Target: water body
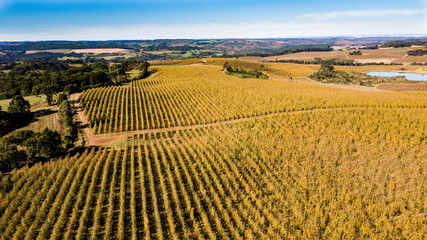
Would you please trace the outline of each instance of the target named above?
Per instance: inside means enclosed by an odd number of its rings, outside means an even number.
[[[382,77],[395,77],[402,76],[411,81],[427,81],[427,74],[422,74],[408,73],[390,72],[369,72],[367,73],[369,76]]]

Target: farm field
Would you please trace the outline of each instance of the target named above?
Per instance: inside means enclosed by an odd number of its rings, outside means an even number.
[[[218,65],[222,65],[226,62],[233,66],[252,69],[265,71],[265,72],[286,77],[298,77],[307,76],[311,74],[319,69],[320,65],[312,64],[304,64],[282,63],[263,62],[243,60],[219,58],[209,58],[204,60],[209,64]],[[364,73],[375,71],[407,72],[426,74],[427,70],[425,67],[413,65],[407,65],[403,66],[399,65],[377,65],[355,66],[338,66],[334,66],[336,70],[349,72]],[[195,60],[192,59],[188,60],[184,60],[189,62]]]
[[[92,53],[96,54],[107,53],[128,53],[129,51],[128,49],[112,48],[96,48],[92,49],[75,49],[71,50],[71,52],[78,53]]]
[[[31,54],[43,52],[54,53],[63,53],[65,54],[71,52],[71,49],[47,49],[45,50],[29,50],[25,52],[27,54]]]
[[[380,90],[364,91],[352,87],[327,85],[306,78],[320,66],[295,64],[250,62],[233,59],[191,59],[178,61],[152,63],[150,68],[153,72],[148,78],[134,81],[127,85],[96,88],[74,95],[71,99],[78,99],[79,120],[90,125],[84,129],[92,137],[109,139],[62,158],[13,171],[0,179],[0,239],[307,239],[427,239],[426,207],[427,181],[427,91],[404,92]],[[270,79],[241,79],[225,74],[222,67],[226,61],[233,66],[264,71],[271,75]],[[375,67],[379,71],[398,66],[378,66],[346,67],[336,66],[340,70],[363,72]],[[420,67],[406,66],[410,70]]]
[[[154,238],[158,239],[205,238],[229,238],[233,239],[258,238],[268,239],[333,238],[381,238],[404,237],[421,240],[426,237],[425,213],[424,209],[427,153],[425,139],[426,126],[425,109],[415,108],[367,108],[352,110],[297,114],[208,128],[132,136],[127,139],[125,147],[92,149],[75,156],[17,171],[3,179],[3,186],[11,186],[8,192],[2,192],[0,229],[4,238],[30,239],[51,237],[55,239],[83,238],[104,239]]]
[[[340,71],[364,73],[375,71],[396,72],[405,72],[422,73],[420,72],[423,68],[424,67],[409,65],[404,66],[398,65],[368,65],[366,66],[335,66],[336,69]]]
[[[427,240],[427,55],[426,12],[419,0],[407,1],[391,0],[382,2],[342,1],[295,1],[93,0],[0,0],[0,48],[0,240],[314,240]]]
[[[376,87],[379,89],[397,91],[427,91],[427,83],[423,83],[407,84],[402,83],[398,84],[381,84],[378,86]]]
[[[387,64],[394,63],[402,63],[406,65],[415,62],[420,62],[422,63],[427,62],[427,56],[408,56],[407,53],[412,48],[387,48],[381,49],[369,50],[360,50],[363,55],[351,55],[349,54],[355,50],[332,51],[328,52],[303,52],[284,55],[278,56],[273,56],[264,58],[260,58],[248,57],[247,61],[248,60],[268,61],[283,60],[298,60],[311,61],[315,59],[313,58],[331,59],[355,60],[355,62],[362,63],[369,63],[373,62],[378,63],[382,62]]]
[[[66,54],[71,53],[83,53],[85,54],[90,53],[94,54],[109,53],[129,53],[129,50],[127,49],[115,48],[95,48],[91,49],[89,48],[87,49],[57,49],[37,50],[32,50],[26,51],[26,54],[32,54],[41,52],[58,53],[62,53]]]
[[[343,107],[382,106],[386,105],[397,106],[422,106],[422,102],[412,100],[420,97],[425,100],[425,93],[405,94],[403,99],[396,98],[396,93],[383,93],[371,96],[366,93],[357,93],[350,94],[346,91],[301,82],[295,83],[279,80],[239,79],[226,75],[221,72],[222,67],[213,65],[190,65],[186,66],[155,66],[157,72],[151,77],[145,80],[133,81],[129,87],[107,87],[88,90],[80,96],[80,101],[94,134],[161,128],[202,124],[278,112],[323,108]],[[299,75],[299,69],[294,73],[285,67],[283,71],[289,71],[290,75]]]

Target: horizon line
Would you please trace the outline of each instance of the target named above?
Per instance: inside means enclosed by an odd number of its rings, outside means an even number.
[[[127,39],[117,39],[95,40],[86,40],[82,39],[78,40],[67,40],[63,39],[51,40],[26,40],[0,41],[0,43],[14,43],[37,42],[96,42],[119,41],[145,41],[168,40],[270,40],[293,39],[321,39],[344,38],[394,38],[398,37],[407,38],[427,38],[427,33],[425,34],[396,34],[374,35],[341,35],[319,36],[308,36],[310,37],[305,36],[285,37],[249,38],[188,38],[165,38]]]

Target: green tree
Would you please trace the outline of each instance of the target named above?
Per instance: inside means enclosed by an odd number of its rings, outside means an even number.
[[[67,95],[66,94],[62,92],[63,93],[59,93],[57,97],[57,102],[56,100],[58,107],[63,101],[67,101],[68,99]]]
[[[78,91],[77,85],[75,84],[70,84],[64,87],[64,91],[69,97],[69,95],[74,93]]]
[[[138,77],[141,79],[148,77],[150,75],[149,68],[150,64],[146,61],[142,63],[140,67],[141,72],[140,72]]]
[[[64,136],[62,138],[62,147],[67,150],[71,148],[73,145],[73,140],[74,138],[72,133],[73,131],[72,127],[66,127]]]
[[[38,133],[34,133],[31,137],[26,140],[25,144],[28,148],[27,149],[28,154],[31,158],[38,157],[47,158],[51,158],[57,156],[61,153],[61,144],[62,144],[60,135],[57,131],[53,131],[46,127],[42,131]]]
[[[7,133],[12,127],[12,125],[10,121],[5,119],[1,119],[0,117],[0,136],[1,136]]]
[[[329,73],[334,72],[334,68],[335,70],[334,66],[328,63],[323,63],[322,65],[321,63],[320,71],[325,73]]]
[[[28,163],[27,160],[27,156],[24,150],[18,150],[18,148],[14,145],[10,145],[4,146],[3,143],[0,147],[0,171],[2,172],[6,172],[10,171],[15,168],[16,168]]]
[[[49,106],[52,104],[53,96],[56,92],[54,86],[47,84],[38,84],[40,85],[35,85],[32,90],[33,94],[39,95],[40,94],[45,94],[46,96],[46,100]]]
[[[64,127],[68,127],[72,125],[73,115],[73,110],[69,101],[66,100],[61,103],[59,107],[59,122],[60,124],[66,126]]]
[[[28,115],[30,114],[30,106],[31,108],[29,101],[25,100],[21,95],[17,95],[15,96],[14,96],[9,104],[9,106],[7,112],[11,114]]]
[[[53,97],[53,96],[56,92],[54,87],[51,85],[46,85],[42,87],[42,93],[46,95],[46,100],[49,106],[52,105]]]
[[[227,69],[230,65],[228,61],[226,61],[223,65],[223,70]]]
[[[29,138],[33,135],[34,135],[34,131],[30,130],[22,130],[22,131],[17,132],[15,137],[18,141],[17,143],[21,145]]]

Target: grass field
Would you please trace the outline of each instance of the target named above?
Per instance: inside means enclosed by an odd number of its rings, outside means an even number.
[[[276,112],[343,106],[359,106],[391,104],[396,105],[417,104],[416,101],[396,101],[396,93],[389,93],[377,94],[370,97],[358,94],[350,94],[341,90],[301,83],[293,83],[278,80],[240,79],[221,73],[222,66],[196,65],[188,66],[156,66],[157,72],[154,76],[145,80],[131,82],[131,87],[109,87],[89,90],[82,94],[80,98],[89,122],[95,133],[105,133],[188,125],[214,122]],[[413,95],[407,94],[406,98],[419,97],[425,99],[424,95]],[[299,74],[300,70],[296,69],[295,75]],[[381,102],[376,100],[382,98]]]
[[[38,95],[40,96],[33,95],[31,96],[26,96],[23,98],[30,102],[31,108],[31,110],[34,111],[47,107],[46,98],[44,95]],[[5,111],[7,111],[7,109],[11,100],[12,99],[2,99],[4,100],[0,100],[0,107]]]
[[[7,134],[8,135],[14,135],[18,132],[24,130],[31,130],[35,132],[40,132],[43,128],[48,127],[49,129],[58,131],[61,134],[63,134],[65,129],[64,128],[64,127],[59,124],[58,119],[59,121],[59,116],[57,112],[57,110],[52,107],[52,113],[43,116],[37,117],[33,120],[35,121],[28,124],[28,125],[17,129]]]
[[[23,97],[30,102],[31,108],[30,110],[37,115],[40,114],[40,116],[35,116],[34,121],[25,126],[17,129],[7,134],[9,135],[13,135],[20,131],[24,130],[41,131],[45,126],[53,130],[56,130],[61,133],[65,130],[58,122],[59,116],[57,112],[57,106],[48,106],[45,95],[36,96],[32,95]],[[0,105],[3,111],[7,111],[8,106],[11,100],[12,99],[5,99],[0,101]],[[43,114],[42,111],[47,111],[45,110],[50,110],[51,112],[47,114]]]
[[[2,239],[316,239],[427,239],[426,209],[427,187],[427,92],[361,91],[353,87],[298,81],[318,68],[314,65],[307,65],[249,62],[230,59],[194,59],[185,61],[163,62],[151,65],[157,72],[146,79],[134,81],[128,86],[113,86],[88,90],[80,96],[80,105],[84,108],[83,120],[89,120],[90,128],[84,129],[99,137],[114,136],[115,142],[107,142],[60,159],[14,171],[2,177],[0,184],[0,234]],[[222,73],[224,61],[249,69],[261,69],[276,74],[270,79],[241,79]],[[346,69],[362,72],[377,66],[365,66]],[[292,75],[297,81],[290,81]]]
[[[125,73],[129,74],[130,78],[134,78],[138,77],[138,76],[141,71],[136,69],[132,70]]]

